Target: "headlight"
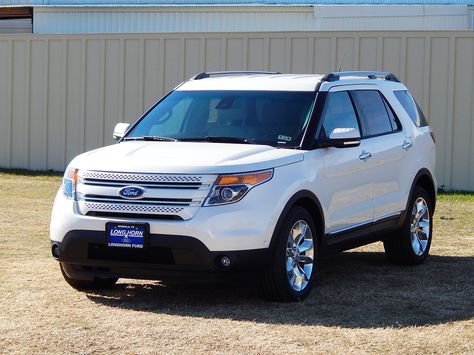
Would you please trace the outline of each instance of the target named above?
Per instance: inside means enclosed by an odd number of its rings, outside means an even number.
[[[69,199],[75,199],[76,189],[78,174],[78,169],[75,169],[69,166],[66,169],[63,179],[62,187],[64,195]]]
[[[242,199],[248,191],[254,187],[270,180],[273,175],[273,170],[267,170],[258,172],[242,174],[228,175],[220,175],[217,179],[204,203],[204,206],[209,206],[227,204],[236,202]]]

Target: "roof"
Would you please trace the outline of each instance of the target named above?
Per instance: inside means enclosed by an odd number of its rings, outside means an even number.
[[[450,4],[467,5],[474,4],[474,0],[0,0],[0,7],[5,6],[27,6],[50,7],[122,7],[151,6],[165,6],[169,5],[174,6],[204,6],[209,5],[214,6],[225,5],[229,6],[250,5],[285,6],[291,6],[332,5],[339,4],[344,5],[359,4],[388,5],[411,4],[426,5],[433,4],[437,5]]]
[[[323,82],[325,87],[320,89],[324,91],[333,86],[346,85],[360,85],[375,84],[381,87],[398,87],[405,90],[405,86],[392,74],[387,72],[339,72],[326,75],[318,74],[298,74],[260,73],[260,74],[240,72],[217,72],[208,76],[205,72],[195,77],[200,79],[191,79],[184,83],[175,90],[180,91],[199,91],[203,90],[230,91],[236,90],[243,91],[288,91],[315,92],[319,82]]]
[[[319,81],[322,79],[323,75],[315,74],[254,74],[226,75],[222,73],[219,75],[201,79],[187,81],[176,90],[183,91],[206,90],[224,90],[261,91],[314,91]]]

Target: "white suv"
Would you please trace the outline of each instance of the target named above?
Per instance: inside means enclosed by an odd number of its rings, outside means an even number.
[[[432,220],[436,199],[434,136],[425,118],[405,86],[390,72],[342,72],[323,75],[301,75],[264,72],[219,72],[200,74],[180,85],[160,100],[132,125],[117,124],[114,134],[120,140],[117,144],[81,154],[71,161],[65,172],[62,188],[58,191],[53,208],[50,232],[53,256],[58,260],[66,282],[78,289],[110,287],[120,278],[158,279],[217,276],[231,279],[236,272],[261,271],[263,290],[268,299],[284,301],[303,300],[314,284],[317,261],[323,255],[382,240],[389,260],[396,263],[421,264],[428,255],[432,233]]]

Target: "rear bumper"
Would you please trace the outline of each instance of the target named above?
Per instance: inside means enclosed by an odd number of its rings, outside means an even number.
[[[74,230],[67,233],[61,242],[52,241],[52,246],[59,247],[60,254],[57,260],[61,262],[64,270],[70,278],[82,280],[91,280],[97,277],[102,278],[116,277],[121,278],[152,279],[183,278],[218,278],[234,272],[257,271],[262,269],[269,259],[269,249],[259,249],[239,251],[211,252],[202,242],[195,238],[187,236],[166,235],[150,234],[147,247],[143,249],[113,248],[107,246],[105,232],[97,231]],[[231,262],[230,267],[224,267],[220,261],[223,256],[230,258]]]

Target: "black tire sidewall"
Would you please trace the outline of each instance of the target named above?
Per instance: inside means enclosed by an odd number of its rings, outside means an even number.
[[[405,222],[403,228],[403,246],[405,257],[410,263],[415,264],[419,264],[423,263],[428,256],[432,240],[433,234],[433,204],[432,200],[424,188],[418,186],[414,191],[410,200],[406,214]],[[422,255],[417,255],[414,251],[411,242],[411,233],[410,229],[411,225],[412,213],[413,206],[415,202],[420,196],[427,202],[429,211],[430,223],[430,234],[427,246],[425,250]]]
[[[274,279],[275,285],[279,294],[279,299],[291,301],[301,301],[307,297],[313,287],[317,266],[319,246],[318,240],[318,236],[315,224],[309,212],[305,208],[298,206],[294,206],[289,212],[277,235],[277,240],[274,247],[273,255],[272,272]],[[302,220],[306,222],[312,231],[314,249],[313,266],[313,270],[307,285],[302,291],[296,291],[290,286],[286,270],[286,253],[287,241],[290,230],[298,220]]]

